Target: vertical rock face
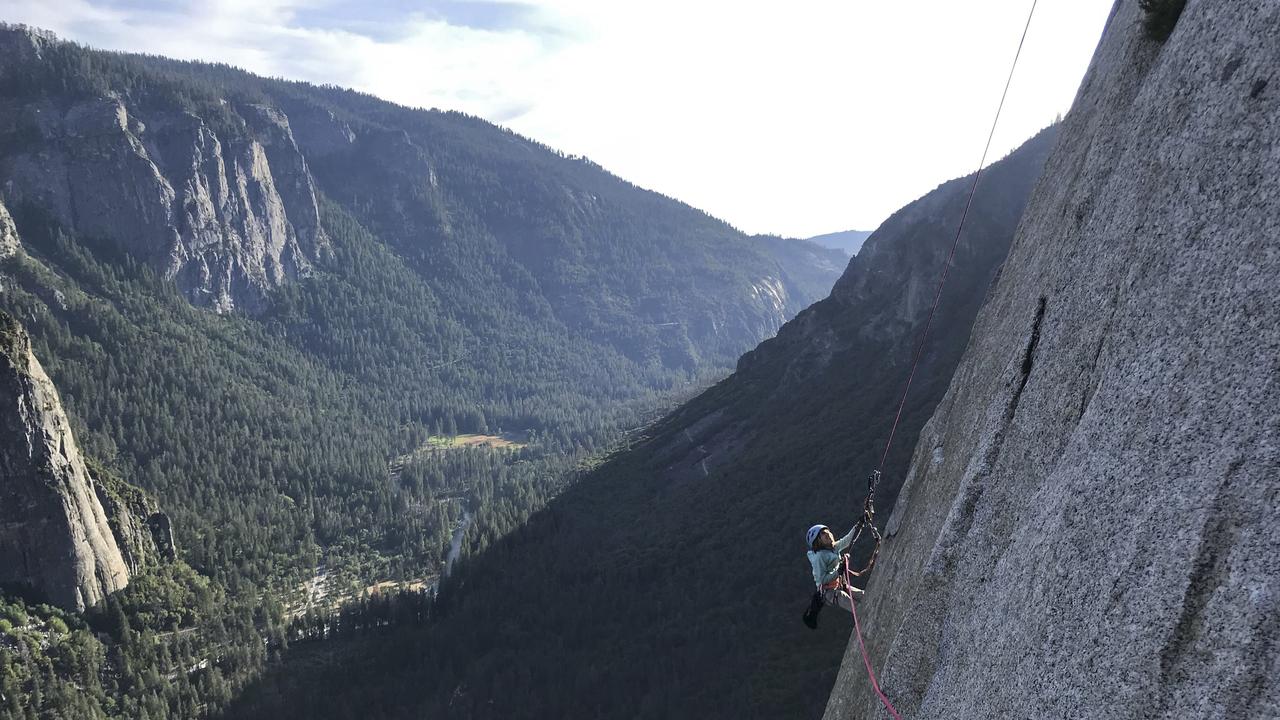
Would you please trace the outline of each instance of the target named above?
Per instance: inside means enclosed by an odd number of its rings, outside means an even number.
[[[0,202],[0,261],[14,256],[20,251],[20,245],[13,221],[6,207]]]
[[[283,99],[283,107],[289,118],[290,127],[298,145],[305,148],[307,155],[313,158],[326,156],[350,150],[357,137],[350,125],[336,117],[332,110],[328,110],[296,98]]]
[[[1145,36],[1136,1],[1118,2],[1094,61],[949,389],[923,433],[888,529],[891,535],[861,610],[873,663],[897,708],[909,718],[1045,717],[1280,717],[1280,422],[1280,320],[1275,309],[1280,276],[1280,2],[1190,2],[1164,45]],[[886,717],[868,687],[856,644],[851,642],[827,709],[827,719]]]
[[[29,586],[59,606],[82,611],[128,583],[130,574],[95,489],[94,482],[77,447],[57,392],[32,352],[29,338],[13,319],[0,312],[0,584]]]
[[[287,118],[277,110],[256,104],[224,109],[215,128],[202,116],[159,103],[148,103],[112,92],[103,97],[87,98],[75,93],[0,109],[0,131],[23,140],[0,148],[0,184],[11,204],[30,203],[88,238],[110,241],[163,271],[194,303],[222,311],[259,308],[268,290],[305,273],[328,252],[328,241],[320,225],[316,195],[308,167],[294,140]],[[24,72],[23,64],[40,63],[40,44],[53,41],[20,29],[0,28],[0,54],[13,74]]]
[[[137,488],[122,481],[100,467],[89,464],[89,476],[98,499],[102,505],[130,575],[136,575],[147,567],[173,560],[177,557],[169,516],[159,510],[154,500]]]

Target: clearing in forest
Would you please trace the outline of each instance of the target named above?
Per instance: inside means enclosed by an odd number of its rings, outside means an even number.
[[[484,448],[517,450],[527,447],[527,443],[520,440],[524,439],[514,434],[504,433],[500,435],[472,434],[465,434],[454,436],[433,436],[428,438],[422,449],[431,450],[439,450],[465,448]]]

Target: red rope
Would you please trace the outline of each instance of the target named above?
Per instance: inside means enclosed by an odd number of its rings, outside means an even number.
[[[981,158],[969,189],[967,200],[936,290],[932,305],[914,351],[912,365],[875,476],[882,472],[901,418],[910,389],[919,364],[928,335],[963,231],[990,148],[1017,64],[1025,42],[1038,0],[1033,0],[989,133]],[[874,672],[864,642],[856,609],[856,602],[850,592],[850,605],[861,655],[873,689],[883,705],[895,720],[902,720],[901,716],[881,689]],[[845,585],[852,589],[847,557],[844,563]]]
[[[1007,95],[1016,66],[1021,53],[1038,0],[1033,0],[1027,19],[983,152],[968,193],[968,197],[936,291],[932,306],[914,352],[912,366],[877,471],[883,470],[897,428],[938,306],[943,288],[947,279],[961,235],[975,196],[976,190]]]
[[[850,608],[855,626],[855,631],[862,657],[873,689],[884,706],[895,720],[902,720],[901,716],[881,689],[871,665],[861,631],[859,619],[856,610],[856,602],[852,592],[849,592],[850,600]],[[844,574],[846,589],[852,589],[851,579],[847,556],[844,556]]]

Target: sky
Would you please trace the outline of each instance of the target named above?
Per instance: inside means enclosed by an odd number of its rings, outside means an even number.
[[[701,208],[747,232],[802,237],[848,229],[874,229],[887,215],[946,180],[975,170],[1032,0],[799,0],[792,2],[697,0],[360,0],[0,0],[0,20],[35,25],[92,47],[229,63],[263,75],[350,87],[408,106],[457,110],[482,117],[570,154],[585,156],[627,180]],[[1039,0],[988,163],[1000,157],[1068,110],[1112,6],[1112,0]]]

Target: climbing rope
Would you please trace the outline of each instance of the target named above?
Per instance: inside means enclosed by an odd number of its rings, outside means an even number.
[[[854,542],[867,530],[875,542],[868,562],[862,570],[855,572],[849,568],[847,555],[844,560],[844,581],[850,588],[852,577],[865,575],[873,568],[880,552],[883,539],[874,522],[874,496],[910,391],[940,300],[976,191],[1005,102],[1036,8],[1038,0],[1032,0],[1031,5],[982,154],[968,192],[968,196],[923,329],[915,346],[911,368],[879,464],[868,479],[868,493],[864,502],[862,515],[855,526]],[[896,720],[901,720],[901,716],[880,688],[867,653],[855,607],[851,594],[851,610],[860,651],[872,686],[882,704]]]
[[[850,592],[850,608],[855,626],[855,631],[858,641],[862,658],[873,689],[888,712],[897,720],[902,720],[901,716],[881,689],[870,663],[861,632],[859,619],[856,610],[856,602]],[[844,578],[846,586],[851,587],[851,578],[852,572],[848,566],[848,557],[846,554],[844,561]]]
[[[969,189],[967,200],[944,267],[927,320],[915,348],[912,365],[883,453],[875,474],[878,475],[883,469],[895,435],[923,350],[928,335],[939,303],[943,288],[947,279],[962,232],[973,202],[977,187],[982,173],[1007,95],[1029,28],[1038,0],[1033,0],[990,130],[981,158]]]

